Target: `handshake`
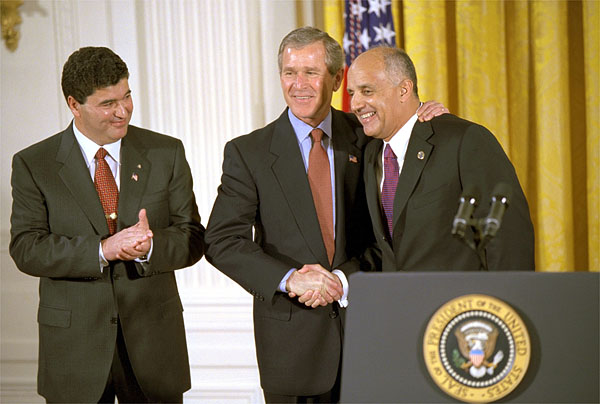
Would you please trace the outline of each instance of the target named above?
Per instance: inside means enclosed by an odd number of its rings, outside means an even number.
[[[343,287],[339,277],[318,264],[308,264],[296,271],[292,272],[286,283],[286,289],[291,298],[298,297],[299,302],[311,307],[325,306],[341,299],[343,292]]]

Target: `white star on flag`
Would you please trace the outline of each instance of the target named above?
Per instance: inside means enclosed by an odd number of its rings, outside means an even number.
[[[390,29],[390,23],[389,23],[385,26],[381,25],[372,27],[376,33],[376,37],[372,40],[375,42],[384,42],[384,41],[388,44],[393,44],[392,38],[396,35],[393,29]]]
[[[385,15],[387,7],[391,5],[391,2],[387,0],[368,0],[369,4],[369,13],[375,13],[379,19],[380,16],[381,18],[380,14],[382,11]]]

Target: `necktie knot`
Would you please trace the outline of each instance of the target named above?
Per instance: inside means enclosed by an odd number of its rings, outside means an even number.
[[[384,158],[391,158],[396,159],[397,157],[389,144],[387,144],[384,151]]]
[[[104,159],[108,153],[105,149],[101,147],[101,149],[100,147],[95,155],[95,158],[99,160],[100,159]]]
[[[321,129],[317,128],[312,130],[310,136],[311,136],[313,141],[313,145],[316,144],[320,144],[324,133]]]

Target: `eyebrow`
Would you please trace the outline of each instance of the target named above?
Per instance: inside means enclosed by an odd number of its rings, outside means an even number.
[[[118,99],[114,98],[112,99],[107,99],[100,102],[99,105],[104,105],[109,104],[116,101]],[[123,98],[124,98],[131,94],[132,92],[130,88],[125,94]]]

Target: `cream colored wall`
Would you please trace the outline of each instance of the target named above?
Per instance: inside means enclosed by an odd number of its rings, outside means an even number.
[[[194,187],[203,223],[207,222],[220,179],[222,150],[226,141],[265,124],[279,115],[285,106],[278,81],[276,54],[279,40],[296,25],[296,5],[294,1],[264,0],[237,0],[109,1],[89,0],[29,1],[21,6],[21,39],[15,52],[8,51],[2,43],[1,56],[0,221],[1,345],[0,402],[44,402],[36,393],[37,351],[37,279],[18,272],[8,253],[10,206],[10,176],[12,155],[19,150],[63,129],[69,124],[71,116],[64,102],[59,84],[62,66],[70,53],[81,46],[94,45],[108,46],[117,52],[128,64],[135,107],[132,123],[182,138],[195,180]],[[213,268],[203,259],[200,263],[177,274],[183,303],[192,372],[192,389],[185,396],[185,402],[222,403],[259,403],[263,401],[258,379],[252,332],[251,297],[238,286]]]

